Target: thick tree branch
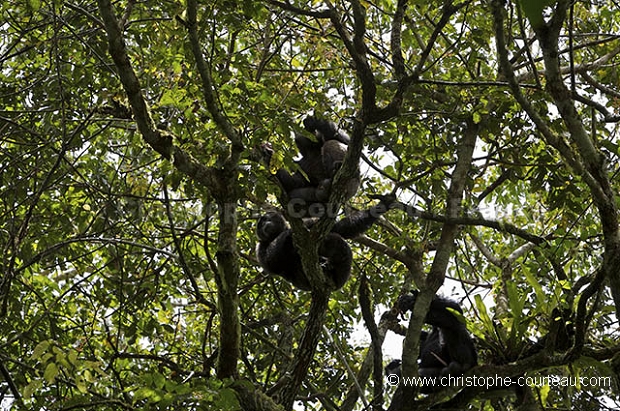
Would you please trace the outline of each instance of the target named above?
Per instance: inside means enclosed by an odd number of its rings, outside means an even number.
[[[201,77],[203,95],[208,109],[214,121],[220,129],[232,143],[232,150],[231,154],[234,158],[233,163],[237,163],[238,157],[243,150],[242,138],[227,118],[217,102],[215,90],[209,66],[205,60],[202,53],[202,47],[198,37],[197,28],[197,5],[195,0],[188,0],[187,26],[192,52],[195,59],[198,71]]]
[[[341,17],[336,11],[333,5],[330,6],[331,10],[330,19],[353,61],[355,67],[355,71],[360,83],[362,91],[362,99],[361,118],[365,120],[371,118],[376,109],[376,84],[373,72],[367,60],[367,49],[363,39],[366,31],[365,20],[365,10],[359,1],[355,0],[350,3],[352,3],[354,22],[354,29],[353,38],[352,40],[349,33],[342,23]]]
[[[392,25],[392,47],[393,59],[398,82],[397,90],[389,103],[384,107],[373,111],[373,116],[369,118],[369,124],[386,121],[395,116],[399,113],[405,94],[414,83],[418,82],[423,70],[437,39],[454,14],[463,7],[471,3],[468,1],[455,6],[451,1],[445,3],[442,11],[442,15],[424,49],[421,54],[418,62],[412,73],[405,76],[403,63],[402,74],[400,65],[402,57],[399,43],[395,41],[400,39],[400,31],[395,38],[395,29],[401,29],[401,8],[403,13],[406,6],[406,1],[401,0],[398,4],[397,9]]]
[[[216,257],[218,268],[215,278],[218,290],[218,304],[220,319],[218,359],[217,364],[217,374],[219,378],[234,377],[237,372],[237,364],[240,354],[241,328],[239,316],[239,297],[237,292],[240,275],[240,269],[237,246],[238,220],[236,206],[239,195],[236,189],[238,185],[238,161],[244,148],[241,136],[234,128],[218,105],[209,66],[202,56],[202,51],[197,32],[197,4],[195,0],[189,0],[187,8],[188,22],[188,31],[193,54],[201,77],[203,94],[208,109],[215,123],[231,142],[231,147],[229,157],[221,161],[222,166],[217,171],[218,189],[213,193],[218,207],[218,232]],[[206,242],[204,251],[208,253]]]
[[[371,337],[371,350],[373,358],[373,383],[374,387],[372,404],[374,409],[382,409],[383,403],[383,364],[382,345],[383,341],[377,325],[374,319],[374,311],[370,299],[370,295],[371,291],[365,276],[361,277],[359,289],[359,301],[363,319]]]
[[[109,50],[117,68],[121,82],[128,96],[137,125],[146,142],[155,150],[167,159],[174,161],[175,167],[197,181],[203,184],[212,191],[219,207],[220,228],[218,238],[218,276],[217,276],[221,322],[221,346],[219,351],[218,374],[221,378],[236,374],[236,364],[239,354],[240,326],[237,313],[238,299],[236,291],[239,274],[239,266],[236,254],[236,231],[237,227],[236,212],[230,206],[236,204],[235,182],[237,174],[235,170],[240,153],[243,148],[240,137],[216,108],[209,77],[203,79],[207,104],[218,125],[232,141],[231,155],[220,170],[205,167],[174,145],[172,136],[159,130],[155,126],[146,103],[141,92],[141,87],[129,60],[119,24],[110,0],[99,0],[99,8],[109,40]],[[190,10],[190,16],[196,17]]]
[[[421,328],[432,299],[439,288],[443,283],[449,262],[454,249],[454,243],[459,225],[448,220],[443,225],[439,241],[433,262],[426,280],[426,284],[421,285],[421,291],[416,302],[409,324],[407,334],[403,344],[402,364],[403,376],[405,377],[414,375],[419,349],[419,340]],[[463,137],[459,144],[457,151],[457,162],[453,172],[446,202],[446,216],[450,219],[454,219],[459,216],[463,194],[468,178],[468,174],[471,167],[475,145],[479,133],[480,125],[476,123],[472,119],[468,119]],[[395,404],[395,399],[404,406],[405,410],[409,409],[414,402],[415,394],[415,388],[399,386],[400,394],[392,399],[392,404]]]
[[[173,160],[176,168],[196,181],[210,189],[217,187],[219,183],[215,170],[206,167],[173,144],[172,136],[156,128],[149,111],[148,106],[142,94],[139,81],[131,65],[118,21],[116,17],[110,0],[99,0],[99,9],[108,37],[109,51],[117,69],[120,79],[129,101],[139,130],[146,142],[157,152],[169,160]]]
[[[446,216],[450,219],[456,219],[460,213],[463,193],[467,180],[468,173],[470,169],[474,150],[480,126],[470,119],[467,124],[462,141],[460,141],[457,151],[457,163],[453,173],[448,193],[446,208]],[[432,290],[434,294],[443,283],[444,277],[454,246],[454,241],[458,228],[458,224],[448,221],[443,226],[436,254],[427,279],[427,286]]]
[[[307,375],[309,367],[314,358],[314,354],[319,341],[321,337],[329,300],[329,293],[325,293],[314,291],[312,293],[312,301],[304,333],[297,352],[295,358],[288,383],[283,386],[283,390],[279,394],[280,402],[286,410],[291,410],[292,406],[303,381]]]
[[[550,145],[557,149],[565,160],[574,171],[580,175],[585,173],[582,166],[575,158],[569,146],[552,132],[547,123],[532,106],[522,93],[513,68],[508,57],[508,52],[503,28],[504,22],[503,13],[504,15],[503,0],[495,0],[492,2],[493,10],[496,44],[498,52],[498,58],[502,75],[506,78],[513,95],[518,102],[535,124],[537,129],[543,136]]]
[[[555,11],[549,23],[545,23],[541,15],[540,24],[533,20],[531,23],[541,47],[546,70],[547,90],[553,99],[555,104],[572,140],[575,144],[582,163],[585,165],[588,177],[585,181],[593,195],[593,200],[598,210],[605,243],[603,274],[609,278],[616,307],[620,311],[620,276],[617,270],[620,259],[620,231],[616,201],[617,195],[612,186],[607,170],[605,157],[588,133],[571,97],[572,93],[566,86],[563,81],[559,58],[559,38],[560,32],[567,18],[567,12],[572,1],[566,0],[557,1]]]
[[[108,36],[109,51],[117,69],[122,84],[127,94],[139,130],[148,144],[165,158],[172,159],[172,137],[162,132],[156,128],[151,116],[146,102],[143,97],[139,81],[132,67],[127,53],[119,23],[116,17],[110,0],[99,0],[98,2],[101,16]]]
[[[392,57],[392,62],[394,69],[395,79],[401,79],[406,75],[404,58],[402,51],[402,25],[403,19],[408,2],[408,0],[398,0],[396,10],[392,22],[390,42]]]

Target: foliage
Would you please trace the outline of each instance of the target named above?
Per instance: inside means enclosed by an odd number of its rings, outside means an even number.
[[[350,338],[365,323],[379,347],[387,335],[406,334],[390,307],[410,288],[422,289],[405,338],[405,365],[414,364],[422,318],[433,293],[458,289],[471,332],[476,338],[481,365],[468,374],[483,377],[600,377],[600,384],[544,384],[499,395],[471,388],[427,398],[405,389],[403,409],[524,409],[617,409],[620,365],[617,314],[620,303],[620,236],[618,230],[620,83],[620,12],[615,1],[449,1],[439,4],[411,0],[360,2],[213,0],[209,2],[59,1],[4,1],[0,7],[0,246],[0,396],[15,409],[179,409],[202,410],[273,409],[294,409],[379,409],[390,404],[393,390],[380,391],[381,374],[373,376],[373,343]],[[303,132],[300,121],[311,112],[334,121],[352,134],[350,154],[334,184],[338,187],[361,157],[362,188],[344,208],[372,206],[368,194],[396,193],[402,205],[354,242],[354,276],[342,290],[303,292],[262,272],[254,255],[256,218],[283,199],[271,173],[274,167],[293,168],[296,153],[291,134]],[[365,277],[377,321],[374,327],[363,316],[357,291]],[[310,261],[329,220],[314,232],[298,234]],[[257,147],[269,140],[277,154],[271,170],[259,161]],[[309,273],[318,271],[318,263],[305,265]],[[330,199],[341,203],[338,191]]]

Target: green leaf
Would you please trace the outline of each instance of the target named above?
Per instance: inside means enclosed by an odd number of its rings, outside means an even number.
[[[36,345],[31,356],[32,359],[39,359],[43,354],[47,353],[50,343],[48,340],[45,340]]]
[[[46,367],[44,373],[44,379],[49,383],[53,383],[59,371],[57,366],[56,363],[50,362]]]
[[[526,16],[530,21],[532,25],[537,26],[544,22],[543,17],[543,10],[547,7],[555,3],[557,0],[518,0],[522,7]]]

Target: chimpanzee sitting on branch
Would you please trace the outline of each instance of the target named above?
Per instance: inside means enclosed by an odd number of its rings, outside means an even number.
[[[466,327],[452,311],[462,314],[462,310],[456,302],[446,298],[435,296],[432,301],[424,321],[425,323],[433,326],[431,333],[423,331],[420,337],[419,372],[420,377],[437,377],[436,385],[421,386],[421,393],[432,393],[440,390],[444,387],[439,384],[438,377],[455,376],[459,376],[477,364],[477,353]],[[411,291],[413,293],[399,297],[398,307],[402,313],[413,309],[419,291]],[[400,374],[400,360],[393,360],[386,368],[386,374]]]

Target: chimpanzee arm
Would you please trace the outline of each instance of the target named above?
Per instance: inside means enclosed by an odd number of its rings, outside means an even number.
[[[331,231],[345,238],[353,238],[363,233],[370,228],[379,217],[388,211],[393,200],[393,196],[381,196],[380,199],[381,199],[380,203],[366,210],[357,211],[335,223]]]
[[[343,238],[330,232],[324,240],[319,250],[319,254],[321,258],[321,263],[324,274],[328,277],[332,279],[337,289],[341,288],[346,282],[350,276],[352,261],[352,253],[350,247]]]

